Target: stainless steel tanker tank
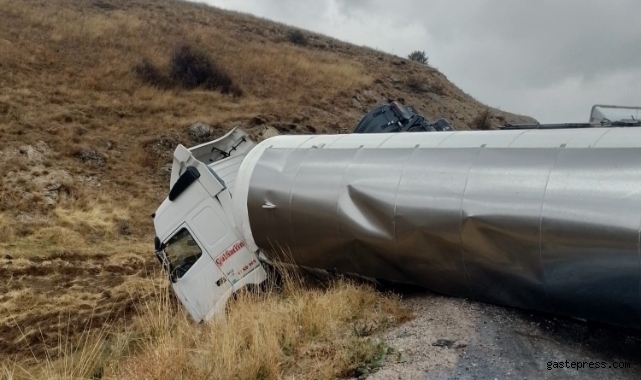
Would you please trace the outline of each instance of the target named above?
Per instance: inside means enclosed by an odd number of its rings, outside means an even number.
[[[418,285],[448,295],[641,328],[641,240],[641,127],[575,130],[534,130],[351,135],[284,136],[267,139],[252,150],[241,165],[234,187],[235,217],[251,248],[263,248],[276,258],[284,248],[299,265]]]

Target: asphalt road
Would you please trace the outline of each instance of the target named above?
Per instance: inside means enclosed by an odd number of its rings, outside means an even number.
[[[641,331],[623,329],[601,324],[588,323],[571,319],[535,313],[442,296],[424,291],[404,291],[404,302],[415,311],[415,319],[387,333],[384,339],[399,352],[388,356],[387,363],[376,373],[367,378],[374,380],[403,379],[562,379],[641,379]],[[563,362],[563,369],[553,362]],[[614,368],[620,366],[629,368]]]

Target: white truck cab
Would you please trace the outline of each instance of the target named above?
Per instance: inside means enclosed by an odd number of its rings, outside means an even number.
[[[243,130],[235,129],[220,139],[188,149],[180,144],[175,151],[171,177],[169,195],[154,214],[156,255],[169,275],[175,293],[192,318],[199,322],[210,319],[224,308],[229,296],[247,285],[258,285],[266,279],[266,273],[258,258],[257,251],[250,251],[236,226],[232,212],[233,184],[239,167],[247,153],[253,148],[254,144]]]

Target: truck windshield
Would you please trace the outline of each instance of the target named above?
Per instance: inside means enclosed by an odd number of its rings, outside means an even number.
[[[611,106],[595,106],[591,118],[591,122],[612,122],[623,121],[632,122],[639,121],[641,107],[633,107]]]
[[[197,243],[187,229],[183,228],[167,241],[164,251],[169,264],[172,276],[177,279],[182,277],[196,262],[202,255],[202,251]]]

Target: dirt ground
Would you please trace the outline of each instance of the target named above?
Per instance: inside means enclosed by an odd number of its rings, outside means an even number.
[[[54,351],[78,340],[78,335],[93,330],[113,331],[110,325],[125,321],[133,314],[135,306],[150,294],[148,274],[157,270],[153,262],[133,255],[128,257],[78,257],[14,259],[9,256],[0,259],[0,312],[0,359],[27,359],[35,357],[56,356],[59,352]]]
[[[389,356],[385,365],[376,373],[366,378],[372,380],[421,379],[439,380],[450,379],[554,379],[558,378],[581,379],[641,379],[641,333],[609,326],[590,324],[584,322],[484,304],[462,299],[451,298],[420,290],[406,292],[404,302],[414,310],[417,318],[388,332],[385,336],[387,343],[399,352]],[[548,369],[549,361],[566,362],[605,362],[607,368],[557,369]],[[614,362],[630,362],[630,368],[612,368]]]

